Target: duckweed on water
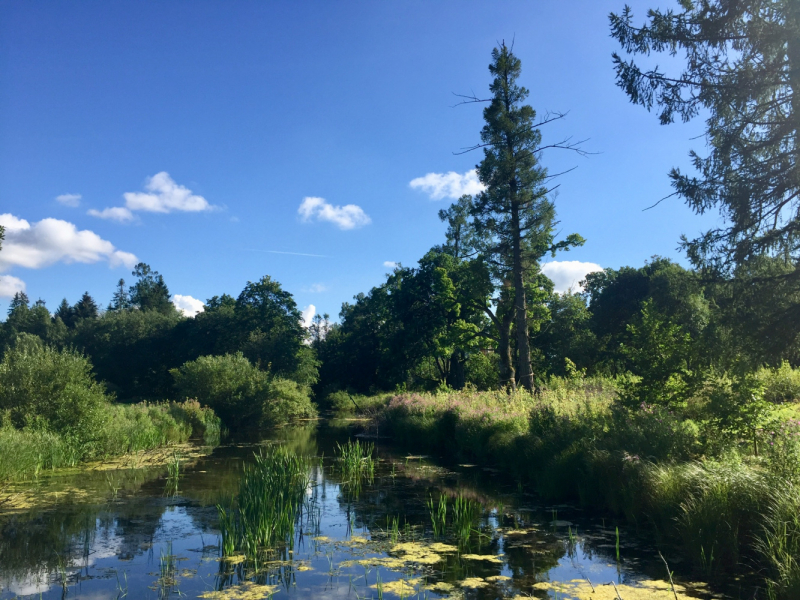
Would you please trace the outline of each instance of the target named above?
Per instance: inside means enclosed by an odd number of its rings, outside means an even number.
[[[617,584],[616,588],[610,583],[590,585],[586,580],[573,580],[568,582],[538,582],[533,586],[536,590],[557,592],[561,596],[573,597],[577,600],[616,600],[620,597],[626,600],[675,600],[677,594],[678,600],[689,600],[694,598],[685,594],[685,588],[676,584],[674,594],[669,582],[653,580],[638,581],[635,585]],[[512,600],[522,600],[528,596],[517,596]]]
[[[252,582],[245,582],[240,585],[219,591],[211,591],[199,595],[200,598],[204,598],[216,600],[260,600],[270,597],[281,588],[276,585],[259,585]]]
[[[416,579],[404,579],[388,582],[383,582],[380,584],[380,588],[383,593],[392,593],[401,597],[405,597],[417,593],[418,587],[423,580],[418,578]],[[379,589],[377,583],[370,586],[373,589]]]
[[[462,587],[475,589],[485,587],[490,584],[482,578],[478,577],[471,577],[463,580],[458,584]]]
[[[464,554],[460,557],[467,560],[484,561],[500,564],[503,564],[502,555],[488,555],[468,554]]]
[[[392,547],[391,552],[400,554],[399,559],[406,562],[422,564],[436,564],[442,560],[442,555],[432,551],[429,546],[421,543],[413,542],[404,542],[396,545]]]

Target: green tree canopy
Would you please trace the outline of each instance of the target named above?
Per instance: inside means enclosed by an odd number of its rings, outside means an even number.
[[[669,173],[674,190],[699,214],[717,207],[725,222],[696,239],[682,241],[693,263],[730,275],[738,265],[763,254],[783,256],[795,264],[800,257],[800,102],[800,3],[795,0],[680,0],[681,10],[650,10],[645,24],[635,27],[630,7],[610,16],[612,35],[627,53],[641,56],[653,53],[684,54],[686,64],[680,73],[669,74],[657,68],[645,69],[614,54],[617,82],[632,101],[649,109],[658,107],[661,124],[671,123],[677,117],[687,121],[701,114],[707,115],[705,135],[710,150],[706,156],[690,152],[697,175],[689,175],[676,168]]]
[[[132,273],[138,279],[131,288],[129,298],[131,304],[141,310],[154,310],[164,314],[171,314],[177,312],[170,299],[170,293],[162,275],[152,270],[150,266],[144,263],[138,263]]]

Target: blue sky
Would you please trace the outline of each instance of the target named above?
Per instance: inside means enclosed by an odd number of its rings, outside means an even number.
[[[551,153],[544,160],[553,171],[579,166],[561,179],[557,207],[563,233],[579,232],[587,245],[557,258],[612,267],[639,265],[656,253],[682,260],[676,248],[680,234],[696,235],[714,219],[695,216],[676,198],[650,211],[641,210],[671,192],[666,174],[672,166],[686,167],[689,149],[703,150],[702,121],[661,127],[655,115],[631,104],[614,82],[607,15],[622,8],[623,0],[331,2],[202,1],[96,2],[0,2],[0,211],[10,232],[0,256],[0,295],[23,285],[31,299],[42,297],[52,311],[63,296],[74,303],[86,289],[105,306],[119,277],[131,281],[129,264],[141,259],[163,274],[172,293],[201,300],[226,292],[236,296],[247,281],[269,274],[295,295],[298,305],[337,315],[343,302],[383,281],[388,261],[412,265],[433,245],[442,242],[444,228],[435,214],[453,200],[430,198],[435,189],[410,183],[429,174],[467,174],[481,158],[480,153],[453,154],[477,141],[483,118],[479,105],[456,106],[455,93],[488,93],[490,52],[499,40],[513,40],[524,71],[520,82],[531,90],[529,101],[537,111],[570,111],[566,119],[543,130],[545,141],[571,134],[596,154],[588,158]],[[631,1],[639,21],[651,6],[671,6],[667,0]],[[555,276],[572,273],[568,265],[554,265]]]

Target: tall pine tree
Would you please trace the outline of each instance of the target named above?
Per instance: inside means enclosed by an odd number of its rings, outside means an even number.
[[[99,310],[96,302],[87,291],[86,291],[72,309],[72,312],[74,320],[95,319],[99,316]]]
[[[484,159],[477,167],[480,180],[487,188],[476,197],[472,210],[479,235],[487,239],[487,258],[510,284],[513,301],[513,315],[517,356],[516,382],[530,390],[534,388],[534,375],[532,366],[529,333],[528,287],[538,273],[540,259],[547,254],[582,244],[584,239],[574,233],[558,243],[554,240],[555,210],[548,185],[550,177],[540,162],[542,151],[548,148],[559,148],[582,152],[577,144],[566,141],[543,146],[539,127],[564,115],[548,115],[538,123],[532,106],[523,103],[529,94],[527,89],[516,84],[521,71],[521,62],[504,43],[492,52],[492,62],[489,68],[493,78],[490,88],[492,96],[483,113],[485,124],[481,132],[481,143],[473,148],[483,148]]]
[[[124,279],[121,278],[118,283],[107,310],[114,311],[118,311],[125,310],[131,307],[131,303],[128,291],[126,289]]]

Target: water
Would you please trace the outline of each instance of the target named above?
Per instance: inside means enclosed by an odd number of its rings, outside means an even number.
[[[20,488],[22,498],[36,498],[37,508],[0,510],[0,600],[20,597],[102,599],[228,598],[232,599],[281,598],[510,598],[621,598],[625,600],[674,598],[656,549],[620,526],[618,562],[616,524],[566,505],[548,506],[484,469],[468,465],[443,467],[423,457],[407,457],[380,446],[374,480],[361,483],[360,490],[342,483],[333,458],[335,442],[345,440],[348,432],[322,425],[282,429],[260,443],[285,443],[299,452],[321,457],[312,469],[308,503],[291,548],[277,548],[262,557],[258,567],[239,558],[221,559],[216,504],[227,501],[236,491],[242,463],[251,459],[259,444],[222,445],[209,454],[198,453],[183,464],[177,484],[169,479],[166,465],[66,474]],[[480,507],[466,537],[458,537],[451,528],[435,540],[427,502],[442,495],[470,499]],[[716,598],[705,587],[677,581],[678,597]]]

